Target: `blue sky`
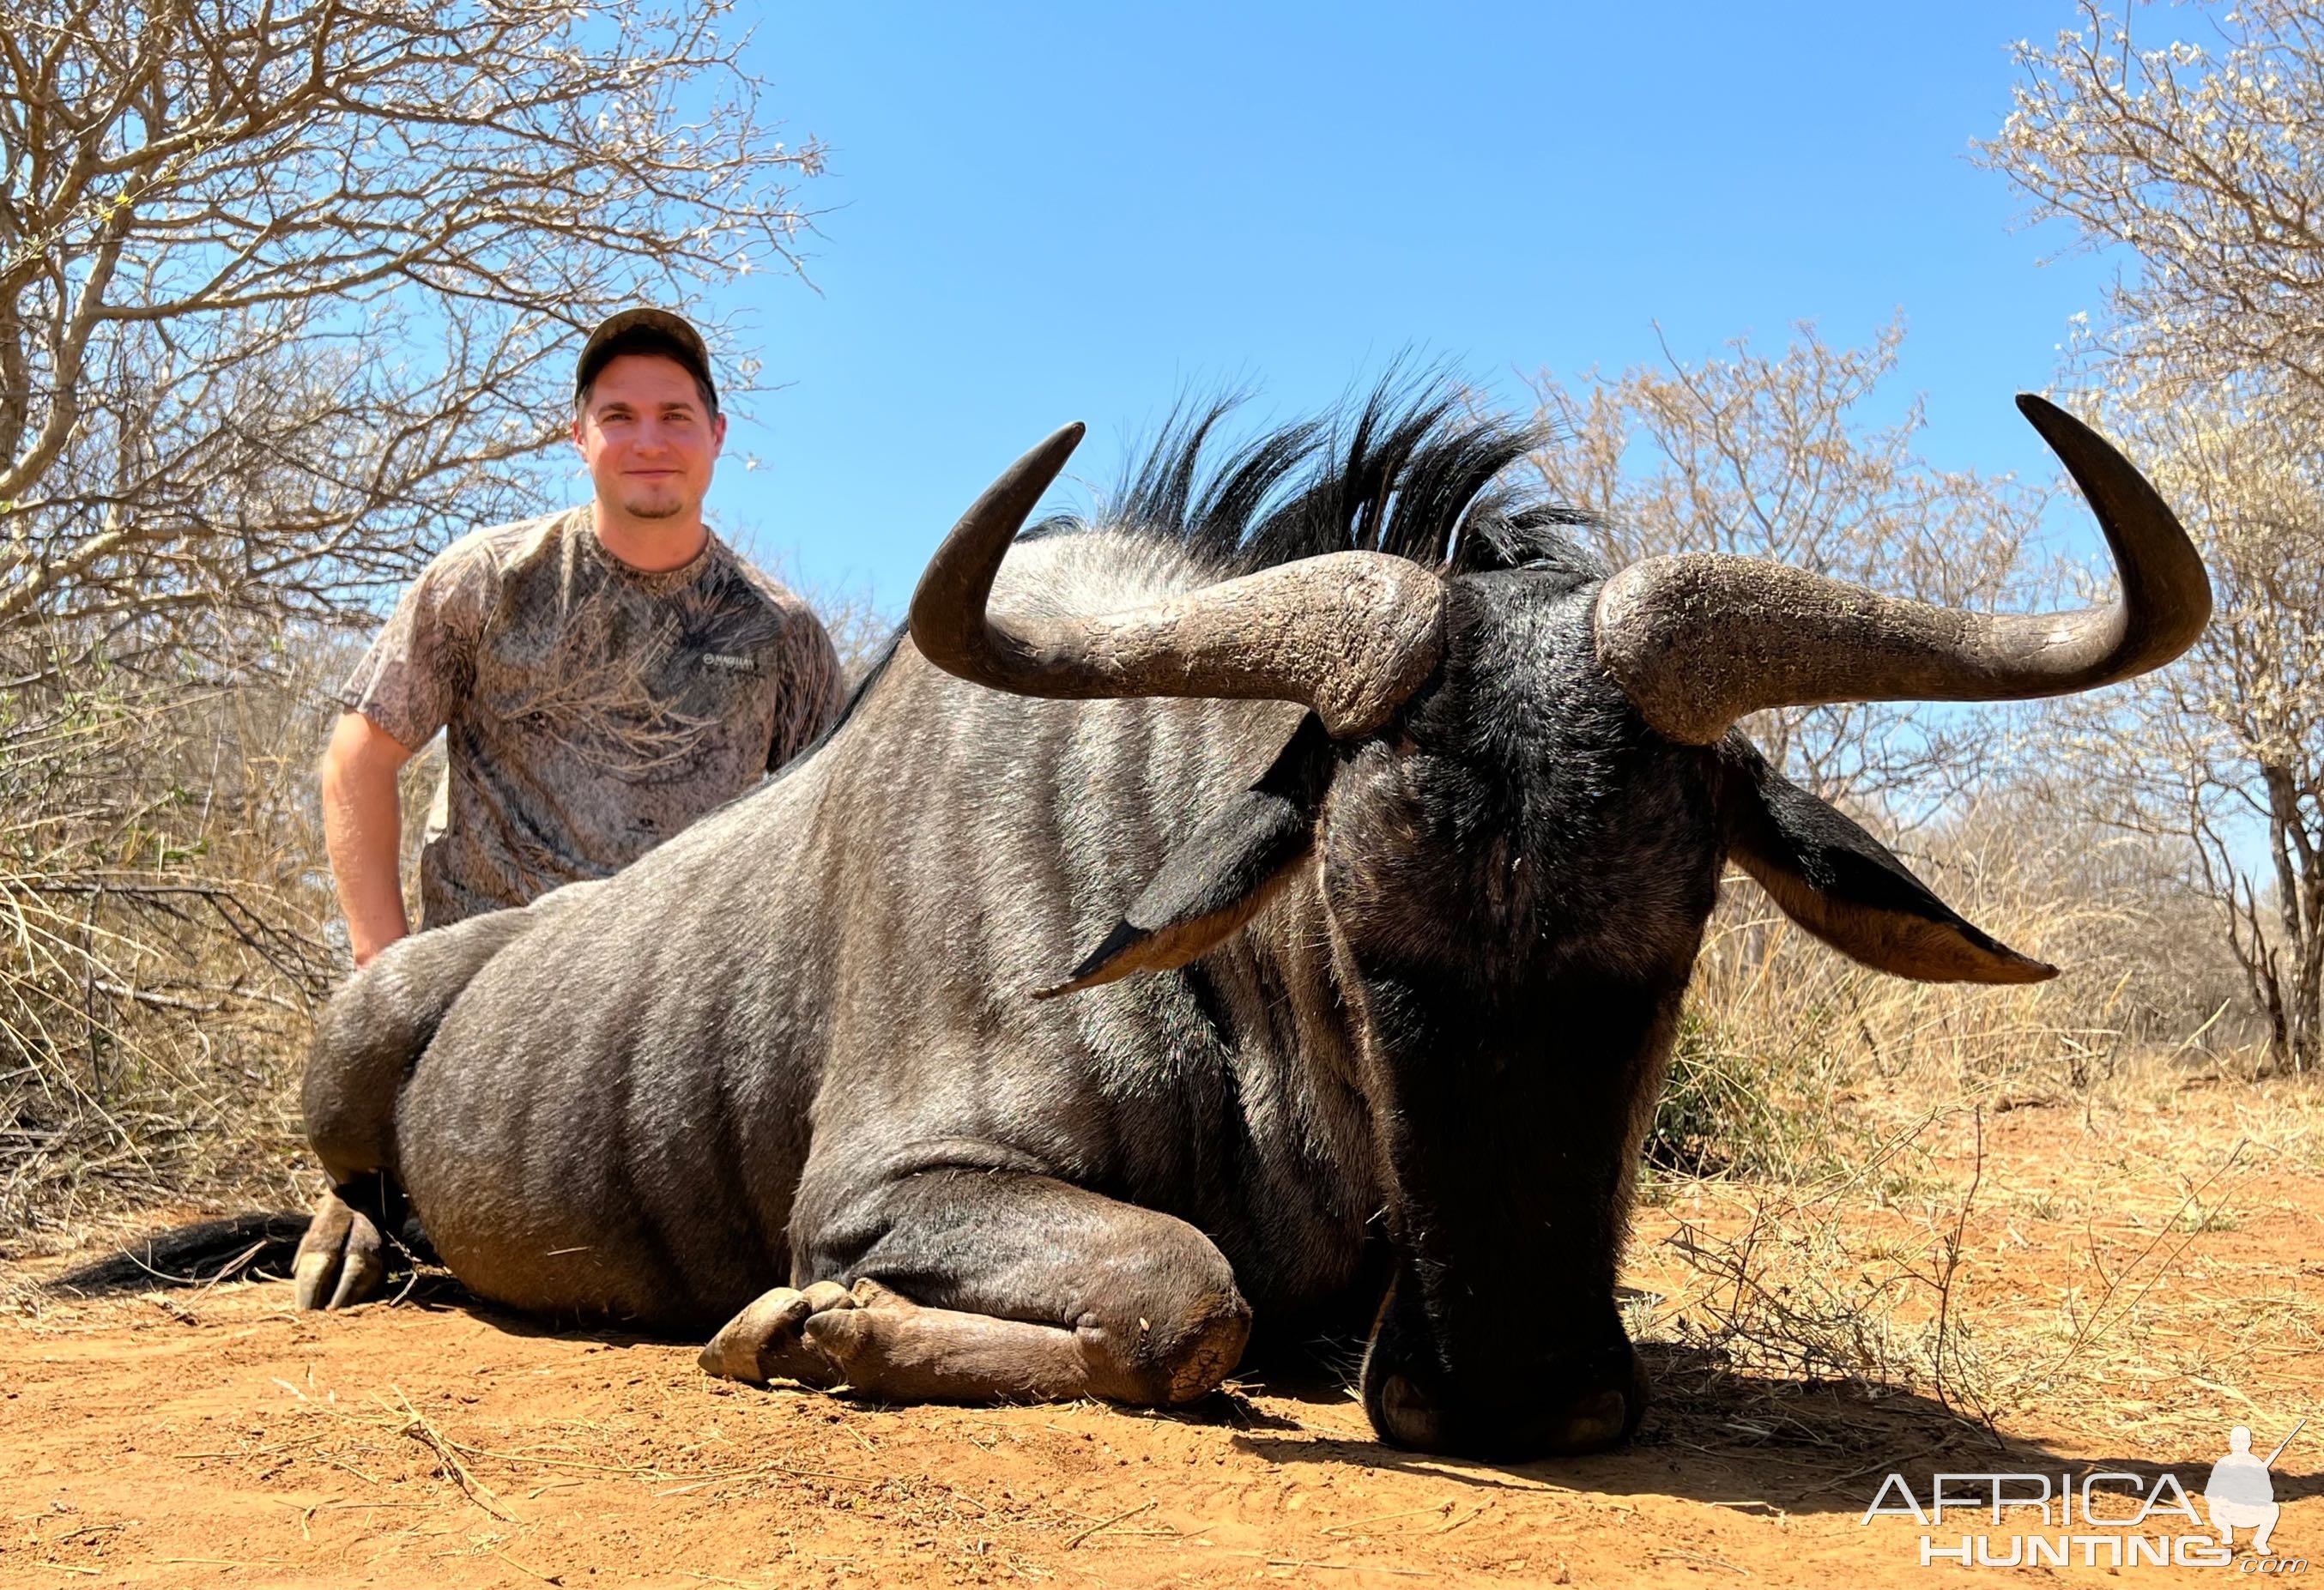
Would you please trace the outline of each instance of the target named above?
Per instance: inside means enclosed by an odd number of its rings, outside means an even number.
[[[2098,310],[2113,262],[2081,255],[2043,265],[2070,241],[2058,227],[2024,228],[2021,199],[1967,154],[2007,114],[2015,38],[2046,38],[2072,19],[2066,3],[1956,3],[1941,5],[1111,5],[1073,8],[825,4],[766,17],[751,49],[770,112],[830,145],[832,171],[805,191],[823,215],[808,267],[816,285],[757,276],[724,291],[776,389],[739,402],[713,515],[756,556],[826,591],[855,591],[899,611],[926,555],[970,498],[1019,450],[1069,418],[1092,425],[1076,472],[1102,482],[1181,392],[1252,387],[1254,418],[1294,417],[1365,383],[1411,348],[1521,406],[1524,372],[1618,367],[1655,357],[1657,320],[1675,353],[1700,359],[1738,333],[1776,345],[1804,318],[1835,341],[1863,342],[1899,309],[1910,329],[1891,399],[1927,396],[1926,452],[1941,465],[2049,473],[2048,457],[2009,406],[2012,392],[2049,381],[2074,313]]]

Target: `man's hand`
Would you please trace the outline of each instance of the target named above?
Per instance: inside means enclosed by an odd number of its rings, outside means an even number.
[[[338,719],[321,763],[321,786],[327,847],[356,965],[366,966],[380,950],[409,933],[400,875],[401,826],[396,775],[413,752],[359,712],[346,712]]]

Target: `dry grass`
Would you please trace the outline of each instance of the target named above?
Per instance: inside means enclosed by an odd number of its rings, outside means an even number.
[[[1853,1104],[1866,1083],[1900,1080],[1954,1096],[2018,1101],[2084,1097],[2112,1076],[2126,1056],[2153,1051],[2251,1070],[2263,1037],[2217,920],[2165,845],[2048,818],[2030,802],[1994,795],[1896,846],[1946,902],[2002,941],[2061,968],[2055,981],[2013,987],[1915,983],[1874,972],[1824,948],[1783,917],[1755,885],[1735,873],[1708,933],[1647,1157],[1654,1173],[1815,1183],[1879,1151]]]
[[[1903,1394],[1932,1401],[1996,1448],[2067,1422],[2118,1432],[2139,1451],[2212,1437],[2219,1406],[2282,1409],[2301,1398],[2324,1341],[2324,1306],[2261,1237],[2238,1259],[2234,1233],[2319,1216],[2282,1198],[2279,1185],[2324,1172],[2324,1095],[2301,1079],[2237,1080],[2166,1051],[2144,1051],[2078,1098],[2023,1102],[1938,1077],[1876,1082],[1860,1103],[1858,1147],[1822,1176],[1800,1181],[1663,1180],[1640,1214],[1630,1255],[1630,1328],[1682,1372],[1662,1376],[1665,1397],[1725,1428],[1788,1445],[1799,1428],[1784,1412],[1808,1386],[1830,1385],[1849,1394],[1818,1408],[1817,1441],[1841,1439],[1858,1424],[1869,1447],[1892,1438],[1881,1405]],[[2080,1152],[2059,1156],[2061,1126]],[[2039,1121],[2040,1146],[2015,1146]]]
[[[315,1006],[337,975],[309,772],[325,712],[321,689],[340,652],[309,637],[290,636],[280,646],[216,666],[180,646],[134,668],[41,669],[38,658],[7,657],[21,684],[0,703],[0,1224],[15,1255],[85,1242],[88,1228],[151,1207],[286,1199],[298,1159],[288,1085]]]
[[[2237,979],[2207,914],[2158,846],[2052,823],[2006,800],[1991,800],[1921,838],[1912,863],[1952,905],[2001,939],[2063,967],[2056,981],[2015,988],[1912,984],[1864,970],[1808,940],[1746,881],[1733,883],[1710,933],[1649,1149],[1646,1195],[1631,1254],[1631,1328],[1663,1346],[1665,1389],[1711,1396],[1727,1427],[1775,1432],[1802,1386],[1833,1385],[1871,1407],[1900,1392],[1932,1400],[1983,1437],[2109,1388],[2181,1382],[2235,1386],[2235,1365],[2313,1346],[2324,1319],[2286,1276],[2264,1287],[2265,1306],[2218,1273],[2211,1308],[2238,1319],[2228,1337],[2197,1354],[2163,1347],[2163,1334],[2186,1333],[2197,1237],[2237,1229],[2271,1169],[2310,1172],[2324,1163],[2324,1095],[2295,1078],[2249,1083],[2264,1059],[2264,1038],[2236,1000]],[[2075,1116],[2091,1157],[2071,1165],[2011,1156],[2010,1117],[2027,1108]],[[2024,1265],[2024,1230],[2080,1226],[2069,1262]],[[2234,1108],[2209,1113],[2191,1099],[2231,1078]]]

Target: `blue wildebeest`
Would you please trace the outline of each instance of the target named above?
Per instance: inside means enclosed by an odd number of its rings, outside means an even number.
[[[901,640],[819,750],[614,877],[394,945],[330,1005],[304,1087],[309,1134],[335,1185],[298,1261],[302,1304],[346,1303],[378,1285],[382,1225],[405,1194],[446,1264],[476,1293],[523,1310],[709,1336],[705,1368],[747,1382],[782,1377],[896,1401],[1095,1397],[1173,1405],[1215,1387],[1260,1328],[1370,1330],[1361,1393],[1382,1436],[1425,1450],[1518,1457],[1604,1448],[1635,1428],[1644,1388],[1615,1304],[1615,1277],[1637,1163],[1722,864],[1732,859],[1811,933],[1870,966],[1908,978],[2018,984],[2053,975],[1961,919],[1851,821],[1778,776],[1731,725],[1757,709],[1849,700],[2019,698],[2091,688],[2160,666],[2191,643],[2210,608],[2204,568],[2165,504],[2113,448],[2063,412],[2030,397],[2020,405],[2079,481],[2115,549],[2122,596],[2107,609],[2000,618],[1906,603],[1765,562],[1711,554],[1652,559],[1611,574],[1575,544],[1572,517],[1499,484],[1529,437],[1436,404],[1370,407],[1338,441],[1309,427],[1268,437],[1205,474],[1199,423],[1163,447],[1102,522],[1017,534],[1081,434],[1069,427],[1018,462],[968,512],[926,571]]]

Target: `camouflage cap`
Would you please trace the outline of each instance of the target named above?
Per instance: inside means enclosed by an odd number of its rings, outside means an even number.
[[[575,391],[576,399],[585,391],[607,363],[623,350],[618,345],[633,332],[649,334],[648,339],[686,366],[708,391],[714,409],[716,404],[716,391],[706,345],[699,332],[685,318],[667,309],[641,306],[618,312],[601,321],[588,335],[576,363]]]

